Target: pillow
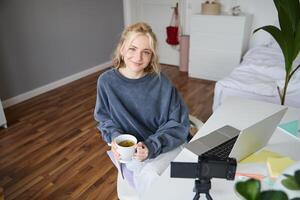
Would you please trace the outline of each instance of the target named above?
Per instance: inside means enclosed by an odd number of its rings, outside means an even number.
[[[268,45],[267,46],[271,48],[278,49],[280,49],[280,47],[276,40],[270,35],[271,39],[270,37],[270,41]]]

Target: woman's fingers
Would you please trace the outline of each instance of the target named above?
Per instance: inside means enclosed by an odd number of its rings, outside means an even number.
[[[120,159],[120,155],[117,151],[117,147],[115,142],[113,141],[111,144],[111,151],[112,151],[114,156],[117,161],[121,160]]]
[[[134,157],[138,160],[141,161],[145,160],[148,156],[148,149],[144,143],[140,142],[136,145],[136,149],[137,151]]]
[[[148,149],[146,145],[144,143],[140,142],[136,144],[136,152],[134,156],[134,158],[140,161],[145,161],[143,160],[147,159],[148,155]],[[111,151],[112,151],[114,156],[117,161],[118,161],[122,158],[121,157],[117,150],[117,146],[115,142],[113,141],[111,144]]]

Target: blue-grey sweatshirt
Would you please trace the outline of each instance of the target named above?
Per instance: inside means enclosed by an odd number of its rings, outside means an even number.
[[[134,135],[140,141],[144,142],[149,151],[148,158],[155,158],[160,154],[171,150],[179,146],[187,140],[189,129],[189,125],[188,110],[180,94],[163,73],[158,74],[148,74],[141,78],[137,79],[129,79],[125,77],[116,69],[110,69],[102,74],[98,79],[97,86],[97,98],[94,113],[95,120],[99,122],[98,127],[104,140],[109,144],[115,136],[126,133]]]

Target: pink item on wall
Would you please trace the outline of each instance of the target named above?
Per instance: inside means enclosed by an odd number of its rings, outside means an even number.
[[[187,35],[183,35],[181,36],[180,37],[180,63],[179,70],[184,72],[188,72],[189,55],[189,36]]]

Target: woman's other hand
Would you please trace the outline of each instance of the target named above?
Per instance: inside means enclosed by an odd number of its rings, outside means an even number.
[[[149,152],[147,147],[143,142],[139,142],[138,144],[137,142],[136,148],[136,152],[134,156],[135,159],[141,161],[147,160],[145,159],[149,156],[148,155]]]

